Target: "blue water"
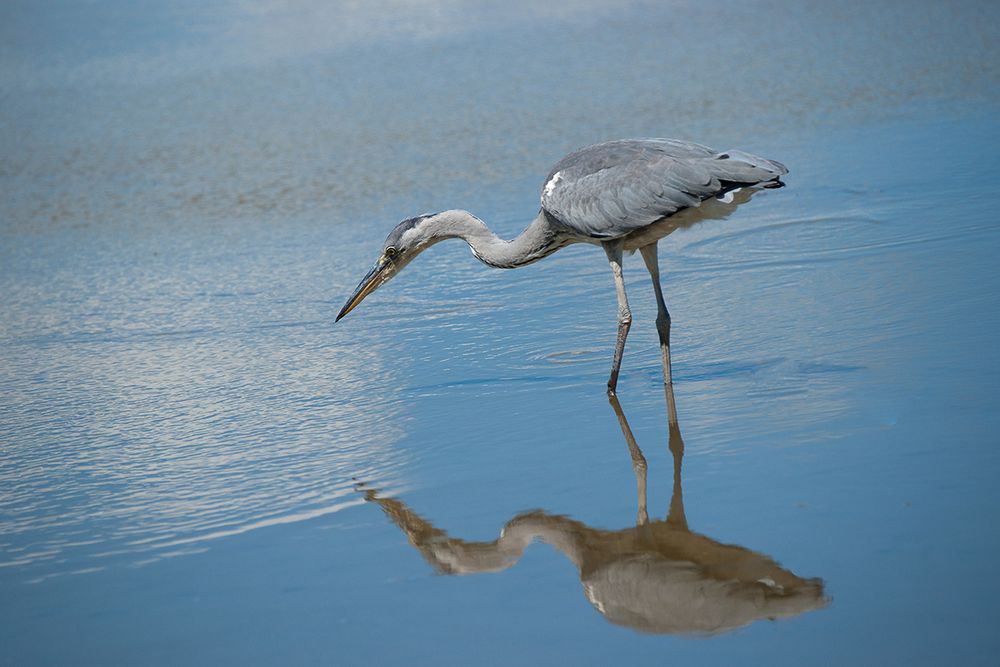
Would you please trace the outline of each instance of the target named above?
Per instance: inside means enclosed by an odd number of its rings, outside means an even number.
[[[0,294],[0,662],[7,664],[599,664],[628,660],[642,664],[994,664],[998,647],[997,511],[1000,274],[996,271],[1000,68],[993,3],[774,6],[766,3],[614,5],[597,2],[570,9],[436,3],[376,10],[262,2],[206,9],[194,3],[112,3],[82,9],[70,3],[11,3],[0,10]],[[760,153],[789,164],[788,188],[760,193],[729,217],[676,232],[659,244],[665,294],[673,319],[674,374],[683,454],[670,449],[651,291],[641,260],[627,257],[625,270],[634,318],[617,395],[647,462],[645,506],[624,434],[604,391],[615,333],[616,296],[603,252],[578,245],[516,272],[487,269],[458,241],[437,245],[338,324],[333,319],[398,219],[429,210],[467,207],[509,238],[533,217],[544,173],[565,152],[603,138],[674,135]],[[704,605],[682,604],[694,588]]]

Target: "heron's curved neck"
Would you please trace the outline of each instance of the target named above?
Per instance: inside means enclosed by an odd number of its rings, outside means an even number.
[[[439,238],[460,237],[469,244],[475,256],[484,263],[495,268],[515,268],[540,260],[570,242],[570,238],[558,229],[542,210],[520,235],[509,241],[500,238],[489,229],[483,221],[466,211],[455,210],[440,213],[434,223],[440,227],[435,235]]]

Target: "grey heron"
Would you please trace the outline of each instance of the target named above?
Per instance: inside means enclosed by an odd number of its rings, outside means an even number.
[[[712,217],[724,217],[755,189],[781,187],[780,177],[788,172],[783,164],[737,150],[717,151],[699,144],[675,139],[636,139],[610,141],[585,147],[564,157],[551,169],[541,190],[541,208],[533,221],[513,241],[500,239],[476,216],[464,210],[450,210],[403,220],[387,236],[380,256],[358,285],[336,318],[338,322],[368,295],[386,282],[423,251],[448,237],[465,239],[477,259],[494,268],[514,268],[533,263],[570,244],[584,242],[602,246],[610,263],[618,299],[618,329],[611,373],[607,383],[609,394],[615,394],[625,342],[632,320],[622,272],[623,252],[639,250],[652,279],[658,311],[656,323],[661,350],[665,386],[672,395],[670,351],[670,318],[660,285],[657,246],[658,240],[681,225]],[[737,200],[736,192],[745,191]]]

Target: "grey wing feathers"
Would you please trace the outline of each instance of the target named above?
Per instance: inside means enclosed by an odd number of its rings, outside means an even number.
[[[788,173],[787,169],[782,163],[762,158],[739,150],[730,150],[718,154],[713,162],[714,172],[720,180],[742,184],[759,183],[773,180]]]
[[[543,208],[571,229],[588,237],[610,239],[622,236],[683,209],[739,186],[776,180],[788,170],[779,163],[738,151],[717,152],[700,144],[670,139],[645,139],[606,142],[588,147],[570,154],[557,163],[548,176],[541,198]]]

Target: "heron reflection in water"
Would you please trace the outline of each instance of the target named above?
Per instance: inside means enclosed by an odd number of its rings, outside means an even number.
[[[673,457],[673,487],[668,515],[664,520],[649,520],[646,502],[647,464],[616,397],[610,399],[630,452],[637,483],[638,509],[636,526],[614,531],[595,528],[567,517],[536,511],[517,515],[504,525],[497,540],[490,542],[469,542],[452,537],[415,513],[402,500],[380,497],[376,490],[357,487],[406,534],[410,542],[436,571],[443,574],[469,574],[502,571],[514,566],[530,543],[537,540],[550,544],[569,559],[577,568],[586,598],[610,622],[648,633],[711,635],[733,630],[759,620],[789,617],[824,607],[828,602],[821,579],[798,577],[769,557],[740,546],[724,544],[689,529],[683,505],[681,471],[684,446],[677,420],[670,420],[669,447]]]

